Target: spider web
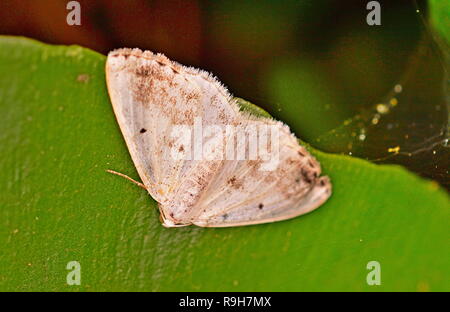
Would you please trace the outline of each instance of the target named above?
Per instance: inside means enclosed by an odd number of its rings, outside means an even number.
[[[450,61],[448,44],[431,28],[428,21],[416,3],[417,15],[421,22],[422,30],[422,35],[416,50],[408,61],[407,71],[403,75],[392,87],[391,91],[378,102],[373,104],[369,109],[363,109],[356,115],[347,119],[339,126],[321,135],[310,143],[329,152],[342,153],[366,159],[376,163],[383,163],[400,164],[423,176],[437,181],[449,190],[450,182],[448,178],[449,158],[449,113],[450,91],[449,68]]]

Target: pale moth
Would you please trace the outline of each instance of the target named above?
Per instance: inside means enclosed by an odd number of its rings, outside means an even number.
[[[205,71],[183,66],[170,60],[163,55],[137,49],[119,49],[109,53],[106,64],[107,87],[117,120],[136,168],[143,183],[132,181],[146,189],[159,205],[162,224],[166,227],[194,225],[202,227],[226,227],[256,224],[285,220],[310,212],[326,201],[331,194],[331,185],[328,177],[320,177],[321,170],[319,164],[298,141],[285,124],[270,118],[256,117],[241,110],[235,100],[218,80]],[[125,175],[109,170],[130,179]]]

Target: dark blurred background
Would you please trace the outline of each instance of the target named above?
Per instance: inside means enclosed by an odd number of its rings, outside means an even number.
[[[401,0],[381,1],[381,26],[369,26],[366,21],[368,1],[360,0],[349,1],[335,0],[240,1],[232,0],[209,1],[141,0],[115,1],[111,0],[81,1],[81,26],[70,26],[66,23],[67,1],[56,0],[24,1],[1,0],[0,5],[0,33],[30,37],[51,44],[77,44],[105,54],[112,49],[122,47],[137,47],[163,53],[183,64],[202,68],[215,74],[236,95],[257,104],[288,124],[298,137],[323,151],[343,153],[381,163],[398,163],[449,188],[448,117],[449,86],[448,73],[448,45],[440,39],[428,23],[428,4],[426,0]]]

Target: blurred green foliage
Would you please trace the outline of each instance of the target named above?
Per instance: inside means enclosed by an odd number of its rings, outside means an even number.
[[[446,39],[450,45],[450,3],[447,1],[433,0],[429,0],[430,11],[430,15],[433,27]]]

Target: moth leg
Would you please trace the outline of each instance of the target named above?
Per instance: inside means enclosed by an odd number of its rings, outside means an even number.
[[[132,182],[142,188],[146,190],[148,190],[147,189],[144,184],[137,181],[131,178],[124,174],[111,170],[108,169],[107,172],[120,176]]]

